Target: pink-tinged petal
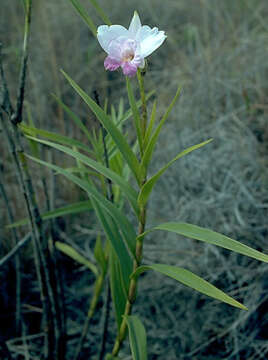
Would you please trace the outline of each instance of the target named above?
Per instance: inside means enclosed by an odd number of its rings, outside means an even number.
[[[118,38],[111,41],[108,47],[108,51],[106,52],[110,55],[109,56],[117,59],[120,60],[121,58],[122,48],[123,50],[124,45],[128,38],[126,37],[118,37]]]
[[[119,37],[111,42],[108,48],[108,55],[119,60],[123,60],[123,58],[131,57],[133,58],[137,46],[135,40],[124,37]]]
[[[131,77],[135,75],[137,71],[137,67],[136,65],[131,63],[132,62],[124,62],[121,66],[123,70],[123,74],[129,77]]]
[[[153,52],[159,47],[160,47],[166,38],[164,31],[159,31],[156,27],[152,29],[148,26],[142,26],[142,27],[138,32],[136,36],[136,40],[141,43],[140,44],[140,55],[144,58],[148,56]]]
[[[104,61],[104,66],[106,70],[114,71],[120,67],[121,63],[121,62],[116,59],[113,58],[109,56],[107,56]]]
[[[129,31],[132,37],[135,38],[136,35],[138,31],[141,27],[141,22],[138,14],[137,11],[135,11],[129,27]]]
[[[111,42],[112,41],[119,37],[129,37],[129,31],[124,27],[120,25],[112,25],[110,26],[104,25],[98,27],[97,32],[97,38],[101,46],[107,54],[108,52],[109,46]]]

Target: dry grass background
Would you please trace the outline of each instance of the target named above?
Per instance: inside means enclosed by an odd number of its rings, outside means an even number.
[[[213,143],[181,160],[168,171],[167,176],[159,181],[149,207],[149,224],[173,220],[189,222],[214,229],[252,246],[267,252],[268,173],[267,169],[268,133],[268,9],[266,0],[177,0],[127,1],[117,0],[112,2],[99,1],[114,22],[127,26],[135,9],[139,11],[143,24],[156,25],[167,32],[168,40],[150,59],[150,70],[146,76],[146,86],[157,90],[159,114],[170,101],[178,83],[183,84],[183,93],[162,135],[151,169],[152,173],[181,149],[213,136]],[[199,359],[258,360],[268,358],[267,265],[214,247],[162,233],[147,238],[145,246],[145,261],[172,264],[185,267],[210,281],[246,304],[250,311],[243,312],[218,303],[158,275],[147,274],[141,282],[139,296],[134,312],[143,317],[148,335],[149,359],[169,360],[182,359]],[[65,82],[59,71],[61,67],[90,94],[97,87],[103,98],[108,94],[115,103],[121,95],[125,97],[123,77],[117,72],[109,78],[103,69],[104,53],[67,0],[34,0],[30,60],[26,99],[36,126],[82,139],[81,134],[56,105],[50,94],[57,93],[77,113],[84,119],[90,119],[87,109]],[[4,45],[5,63],[12,96],[16,95],[16,90],[22,34],[23,16],[21,2],[17,0],[2,0],[0,18],[0,39]],[[78,267],[73,268],[68,262],[66,280],[66,299],[68,307],[68,325],[71,336],[79,333],[82,319],[87,309],[88,295],[91,289],[89,274]],[[17,219],[25,215],[25,209],[18,190],[12,166],[9,162],[5,142],[1,139],[0,147],[8,191]],[[91,216],[73,218],[66,225],[66,234],[87,251],[94,236],[87,226]],[[80,199],[83,195],[69,184],[57,178],[57,206]],[[2,310],[10,310],[9,303],[12,290],[6,282],[10,269],[4,268],[1,275]],[[0,219],[3,255],[9,247],[9,233],[3,228],[7,221],[5,208]],[[99,319],[95,319],[90,336],[92,355],[99,340]],[[32,281],[33,274],[29,273],[30,248],[25,251],[25,281]],[[2,339],[12,339],[12,315],[7,317],[10,325]],[[41,182],[35,168],[33,172],[42,202]],[[72,347],[77,339],[71,339],[69,343],[69,359],[72,359]],[[31,293],[23,295],[25,303],[32,303]],[[89,2],[84,0],[83,4],[91,10]],[[125,346],[125,359],[130,358]],[[102,24],[93,14],[97,24]]]

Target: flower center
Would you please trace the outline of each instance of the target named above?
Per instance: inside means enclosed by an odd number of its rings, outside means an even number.
[[[134,56],[134,53],[132,49],[128,49],[124,51],[123,50],[122,57],[122,61],[124,62],[128,62],[132,60],[133,60]]]
[[[131,39],[127,39],[122,45],[121,50],[121,61],[124,62],[130,62],[134,59],[135,55],[136,47],[137,49],[137,44],[135,40]]]

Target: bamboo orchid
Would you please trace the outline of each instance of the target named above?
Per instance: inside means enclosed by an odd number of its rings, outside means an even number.
[[[112,26],[102,25],[97,28],[97,37],[101,46],[108,55],[105,59],[104,66],[106,70],[114,71],[120,67],[122,68],[124,75],[131,77],[134,76],[139,68],[143,68],[145,64],[145,58],[151,54],[158,48],[159,48],[166,38],[164,31],[160,31],[155,27],[151,29],[148,25],[142,25],[138,13],[135,11],[128,30],[120,25],[110,25]]]

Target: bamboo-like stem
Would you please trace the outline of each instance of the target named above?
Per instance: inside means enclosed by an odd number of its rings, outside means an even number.
[[[124,314],[116,340],[112,351],[112,355],[116,357],[126,336],[127,324],[127,320],[126,316],[131,315],[132,307],[136,299],[136,295],[138,282],[138,278],[132,278],[130,281],[127,300],[126,302]],[[142,117],[141,122],[142,136],[142,140],[144,140],[147,124],[147,109],[145,92],[144,85],[144,74],[138,69],[137,75],[139,83],[140,93],[142,104]],[[135,253],[135,259],[133,262],[133,272],[139,267],[142,261],[143,253],[143,238],[137,236]],[[140,235],[145,231],[146,221],[146,206],[140,206],[140,213],[138,229],[138,235]],[[145,168],[144,177],[142,180],[141,186],[146,182],[147,170]]]
[[[25,18],[24,37],[21,69],[16,106],[16,111],[14,112],[10,99],[2,65],[1,45],[0,48],[0,74],[1,78],[0,99],[0,116],[3,126],[3,130],[9,145],[11,155],[12,155],[17,173],[18,180],[20,184],[24,197],[29,218],[33,244],[35,265],[37,274],[37,278],[40,289],[40,294],[43,310],[43,315],[45,322],[45,332],[44,355],[45,359],[58,359],[60,356],[57,347],[57,342],[55,337],[58,331],[56,319],[57,311],[55,304],[55,294],[50,282],[50,275],[47,260],[44,253],[47,249],[47,242],[45,241],[43,225],[36,199],[35,193],[26,158],[24,152],[21,140],[21,133],[17,126],[22,120],[22,116],[27,68],[29,35],[31,19],[32,0],[27,0],[25,3]],[[8,116],[10,123],[8,124],[5,117]],[[5,116],[1,111],[5,112]]]
[[[20,264],[20,259],[18,253],[15,257],[15,261],[16,283],[16,331],[17,335],[19,335],[21,330],[21,320],[22,322],[21,315],[21,285]],[[8,198],[5,188],[4,183],[2,180],[2,173],[3,169],[0,163],[0,192],[2,195],[6,207],[9,220],[10,224],[14,222],[14,218],[12,209],[10,204]],[[18,236],[16,228],[12,228],[11,230],[12,236],[12,244],[13,248],[19,243]]]
[[[28,51],[31,20],[32,8],[32,0],[27,0],[25,3],[25,18],[24,35],[23,48],[21,66],[19,83],[18,92],[17,98],[16,111],[12,116],[11,118],[13,123],[16,124],[20,123],[22,120],[22,115],[24,99],[25,89],[25,84],[27,71],[28,55]]]

